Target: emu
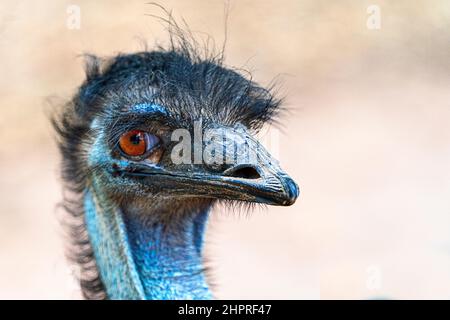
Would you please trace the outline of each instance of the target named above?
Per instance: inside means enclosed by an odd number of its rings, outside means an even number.
[[[271,88],[263,88],[242,72],[226,67],[223,62],[223,55],[201,50],[197,44],[180,34],[176,41],[171,38],[170,47],[130,54],[121,54],[105,60],[89,54],[86,58],[86,78],[75,95],[53,119],[62,158],[62,176],[65,183],[64,207],[69,214],[65,222],[70,228],[71,248],[68,256],[80,266],[80,283],[84,297],[90,299],[212,299],[213,295],[207,283],[202,257],[203,236],[209,213],[216,203],[256,203],[287,206],[294,203],[299,194],[298,186],[280,167],[277,163],[253,136],[263,125],[275,119],[281,104]],[[176,129],[185,129],[195,137],[195,123],[199,123],[202,130],[214,128],[226,134],[228,147],[230,142],[258,155],[253,162],[241,156],[235,162],[223,161],[173,161],[173,149],[180,142],[173,139],[172,134]],[[231,148],[225,147],[225,156],[230,156]],[[226,140],[218,139],[214,143],[219,146]],[[183,160],[194,158],[183,153]],[[193,141],[192,150],[198,148]]]

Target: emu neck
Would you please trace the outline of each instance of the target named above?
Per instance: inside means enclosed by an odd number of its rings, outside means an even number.
[[[211,299],[203,271],[201,252],[201,248],[203,229],[208,213],[202,212],[172,224],[163,223],[147,217],[156,214],[160,217],[160,213],[150,212],[137,212],[133,209],[125,209],[125,221],[128,231],[129,242],[138,273],[143,284],[144,290],[147,298],[168,299]]]
[[[149,217],[159,217],[162,212],[142,212],[136,207],[117,208],[112,205],[96,189],[94,183],[93,190],[87,191],[85,199],[86,223],[98,270],[105,287],[108,298],[113,299],[208,299],[212,297],[206,282],[202,264],[201,251],[204,228],[208,214],[207,210],[194,214],[172,224],[163,223]]]

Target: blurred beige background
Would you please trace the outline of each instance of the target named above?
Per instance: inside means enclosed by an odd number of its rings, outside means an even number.
[[[450,3],[444,0],[390,1],[332,0],[252,1],[232,0],[230,4],[226,54],[227,64],[252,70],[256,79],[264,84],[281,73],[290,114],[284,118],[278,146],[281,164],[299,183],[302,193],[297,203],[289,208],[266,208],[249,215],[227,213],[226,207],[216,210],[208,231],[207,251],[217,296],[221,298],[331,298],[352,299],[375,298],[450,298]],[[155,7],[136,0],[118,1],[34,1],[2,0],[0,11],[0,160],[0,298],[80,298],[63,255],[63,242],[56,205],[61,198],[57,153],[46,114],[51,108],[46,100],[63,101],[69,98],[83,79],[81,53],[88,52],[104,55],[141,50],[141,40],[164,43],[167,39],[163,26],[155,19],[144,14],[161,14]],[[209,32],[220,44],[224,37],[224,1],[180,1],[159,1],[178,17],[183,16],[195,31]],[[373,3],[381,8],[381,29],[367,29],[368,8]],[[72,4],[80,6],[81,29],[69,29],[67,7]]]

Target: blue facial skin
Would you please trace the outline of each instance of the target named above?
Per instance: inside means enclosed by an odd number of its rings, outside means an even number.
[[[191,218],[185,219],[174,228],[165,229],[161,223],[144,224],[140,217],[155,215],[155,212],[141,212],[137,214],[126,214],[107,197],[108,184],[112,184],[108,176],[101,172],[94,170],[90,180],[90,186],[86,191],[84,200],[86,225],[100,276],[105,286],[108,298],[113,299],[212,299],[203,271],[201,253],[203,238],[208,212],[202,212]],[[123,160],[112,159],[104,137],[100,133],[90,149],[88,162],[91,167],[100,167],[105,170],[114,162],[126,167],[127,161]],[[132,112],[165,112],[164,108],[154,105],[142,104],[132,107]],[[95,121],[93,129],[98,125]]]
[[[167,112],[165,108],[159,105],[155,104],[141,103],[143,104],[138,104],[131,107],[129,110],[134,113],[156,113],[167,114]]]

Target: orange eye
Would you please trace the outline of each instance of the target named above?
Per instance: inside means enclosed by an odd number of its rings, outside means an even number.
[[[138,130],[133,130],[128,132],[127,132],[121,136],[119,141],[119,145],[121,149],[126,155],[134,157],[144,155],[148,151],[155,147],[159,142],[159,138],[146,132]]]

